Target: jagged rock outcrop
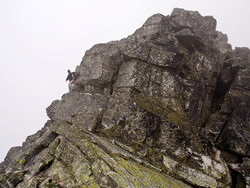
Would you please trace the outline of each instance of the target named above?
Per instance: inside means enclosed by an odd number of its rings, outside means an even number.
[[[246,48],[238,48],[232,50],[226,35],[216,30],[216,21],[213,17],[207,16],[203,17],[198,12],[188,11],[181,9],[174,9],[170,16],[154,15],[147,20],[143,26],[130,36],[124,39],[94,46],[88,50],[76,70],[78,77],[73,91],[62,96],[61,100],[54,101],[47,109],[47,113],[50,119],[43,128],[24,142],[22,147],[15,147],[10,150],[0,168],[0,186],[5,187],[193,187],[245,187],[250,186],[249,170],[250,166],[250,131],[249,127],[250,111],[250,50]]]

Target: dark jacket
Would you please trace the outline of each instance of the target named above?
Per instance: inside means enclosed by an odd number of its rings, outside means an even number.
[[[68,80],[71,81],[73,80],[74,82],[76,78],[76,76],[75,72],[70,72],[72,73],[69,73],[66,79],[67,82]]]

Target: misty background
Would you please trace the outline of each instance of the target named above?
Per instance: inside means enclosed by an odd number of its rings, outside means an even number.
[[[143,25],[147,18],[157,13],[165,15],[170,15],[174,7],[183,8],[189,10],[198,11],[202,16],[211,15],[217,20],[217,30],[227,34],[230,43],[233,47],[250,47],[250,26],[249,22],[250,14],[250,0],[209,0],[211,1],[202,0],[100,0],[0,0],[0,67],[1,71],[0,92],[0,162],[3,161],[9,149],[14,146],[21,146],[26,137],[35,133],[42,128],[48,119],[46,112],[46,108],[50,105],[53,100],[60,99],[62,95],[68,91],[68,86],[65,81],[67,74],[67,69],[74,71],[76,66],[80,64],[81,60],[84,55],[86,50],[90,49],[93,45],[100,43],[105,43],[114,40],[119,40],[132,34],[137,29]]]

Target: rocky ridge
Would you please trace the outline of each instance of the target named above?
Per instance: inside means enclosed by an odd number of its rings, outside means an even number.
[[[180,9],[174,9],[170,16],[164,16],[160,14],[153,15],[133,34],[119,41],[114,41],[104,44],[97,44],[85,53],[81,63],[76,69],[77,77],[74,91],[63,95],[61,100],[55,100],[47,109],[47,113],[50,119],[40,131],[33,135],[28,137],[21,147],[12,147],[0,167],[0,187],[127,187],[250,187],[250,131],[249,127],[250,113],[250,50],[246,48],[238,48],[232,50],[226,35],[216,30],[216,20],[210,16],[203,17],[197,12]]]

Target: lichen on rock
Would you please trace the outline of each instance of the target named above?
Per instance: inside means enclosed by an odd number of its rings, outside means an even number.
[[[154,187],[225,187],[250,186],[249,168],[250,146],[249,132],[250,80],[250,50],[246,48],[231,49],[231,45],[227,43],[227,36],[216,30],[216,20],[210,16],[202,16],[197,12],[180,9],[174,9],[170,16],[156,14],[151,17],[138,29],[131,35],[126,38],[104,44],[97,44],[85,53],[81,63],[76,69],[77,77],[74,90],[62,96],[61,100],[54,100],[47,109],[47,114],[50,119],[41,130],[26,139],[22,146],[11,148],[4,161],[0,165],[0,187]]]

